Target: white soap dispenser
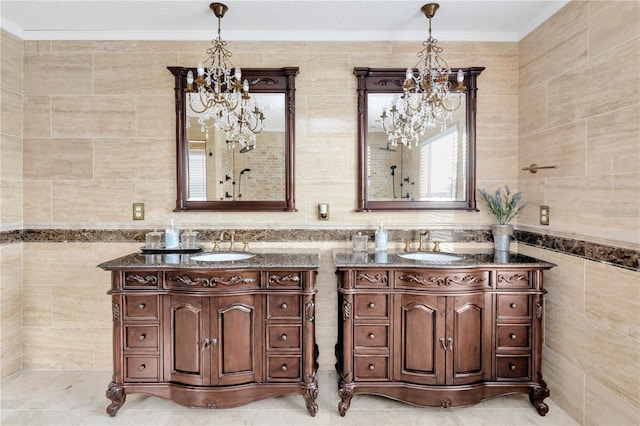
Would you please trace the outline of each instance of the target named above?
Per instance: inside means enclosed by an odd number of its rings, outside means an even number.
[[[387,251],[388,245],[388,233],[384,228],[381,220],[379,227],[375,232],[375,251]]]
[[[171,221],[170,227],[165,230],[165,249],[175,249],[179,248],[179,230],[175,227],[173,218]]]

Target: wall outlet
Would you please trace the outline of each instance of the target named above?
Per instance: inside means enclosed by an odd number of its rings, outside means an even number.
[[[540,208],[540,224],[543,225],[549,225],[549,210],[550,212],[549,206],[545,205],[541,205]]]
[[[133,220],[144,220],[144,203],[133,203]]]

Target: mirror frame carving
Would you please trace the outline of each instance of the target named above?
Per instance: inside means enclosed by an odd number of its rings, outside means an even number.
[[[460,68],[465,72],[466,100],[466,124],[468,148],[467,176],[466,187],[467,199],[460,201],[374,201],[368,200],[367,179],[368,113],[367,94],[372,93],[401,93],[406,71],[404,68],[379,68],[355,67],[353,72],[357,79],[357,101],[358,109],[357,126],[358,152],[357,156],[358,178],[358,198],[356,211],[389,210],[457,210],[478,211],[476,204],[476,108],[477,94],[477,76],[486,68],[478,67]],[[452,68],[448,78],[455,88],[458,68]]]
[[[168,70],[175,76],[176,146],[177,166],[177,185],[176,212],[187,211],[295,211],[294,176],[295,128],[295,78],[299,72],[299,67],[269,68],[242,68],[243,78],[248,79],[251,93],[283,93],[285,97],[285,149],[284,156],[285,178],[285,192],[283,200],[250,201],[189,201],[187,197],[188,193],[188,181],[186,161],[187,156],[186,117],[187,102],[185,94],[187,73],[191,70],[196,75],[196,68],[169,66]]]

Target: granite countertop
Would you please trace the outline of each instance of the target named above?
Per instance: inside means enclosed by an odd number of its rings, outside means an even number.
[[[440,252],[440,254],[451,254],[462,258],[458,260],[434,261],[413,260],[400,257],[404,252],[400,251],[356,253],[347,249],[335,249],[333,253],[333,260],[337,268],[362,267],[418,267],[441,268],[462,268],[493,267],[497,266],[532,267],[548,269],[558,265],[531,257],[511,252],[507,253],[488,251],[466,253],[460,252],[450,253]]]
[[[300,251],[290,250],[285,251],[249,252],[255,256],[247,259],[228,261],[195,261],[191,258],[212,252],[201,252],[185,254],[152,254],[134,253],[99,264],[98,266],[104,270],[139,269],[242,269],[252,268],[259,269],[284,268],[307,269],[317,269],[320,265],[320,250],[305,249]]]

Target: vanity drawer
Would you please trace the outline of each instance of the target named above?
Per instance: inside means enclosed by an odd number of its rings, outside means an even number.
[[[125,350],[130,349],[142,349],[159,350],[159,327],[154,325],[146,325],[142,326],[136,325],[125,325]]]
[[[354,378],[356,381],[361,380],[365,381],[368,380],[372,381],[377,380],[389,380],[389,358],[386,356],[354,356]]]
[[[498,318],[513,317],[530,317],[531,315],[529,299],[529,295],[509,294],[499,294],[497,297],[497,314]]]
[[[356,325],[354,328],[354,340],[356,349],[369,348],[389,348],[388,325]]]
[[[389,295],[385,294],[356,294],[354,297],[354,304],[355,318],[389,318],[389,305],[388,301]]]
[[[125,319],[159,319],[159,310],[158,295],[124,295],[124,307]]]
[[[528,348],[530,345],[530,325],[497,325],[497,349],[514,348]]]
[[[271,350],[274,349],[288,349],[299,350],[301,347],[301,341],[302,325],[269,325],[267,328],[267,348]]]
[[[503,271],[499,270],[496,274],[496,284],[497,288],[502,289],[507,289],[512,288],[516,289],[527,288],[531,288],[533,283],[531,271]]]
[[[497,379],[502,380],[506,379],[511,380],[521,380],[526,381],[530,380],[530,356],[498,356],[497,358],[496,369]]]
[[[125,381],[158,381],[160,376],[159,367],[159,357],[149,356],[128,355],[124,357],[125,371],[124,373]]]
[[[260,289],[260,273],[257,271],[235,270],[229,270],[227,271],[208,271],[200,272],[190,271],[186,272],[182,271],[170,271],[166,273],[166,281],[165,286],[170,289],[207,290],[226,290],[249,289]]]
[[[301,380],[301,356],[268,356],[267,361],[268,374],[267,381],[280,381]]]
[[[159,278],[159,273],[154,271],[153,272],[145,271],[128,271],[124,273],[124,289],[155,289],[159,288],[161,282]]]
[[[490,286],[488,271],[477,271],[473,272],[465,271],[448,272],[446,273],[435,270],[400,270],[396,272],[395,288],[420,289],[436,289],[439,291],[457,291],[469,289],[480,289]]]
[[[267,319],[278,318],[301,318],[301,303],[300,296],[296,295],[291,295],[269,294],[267,297]]]
[[[355,273],[355,288],[389,288],[389,270],[356,270]]]
[[[302,288],[302,279],[300,271],[272,271],[268,272],[267,287],[270,288],[293,288],[298,289]]]

